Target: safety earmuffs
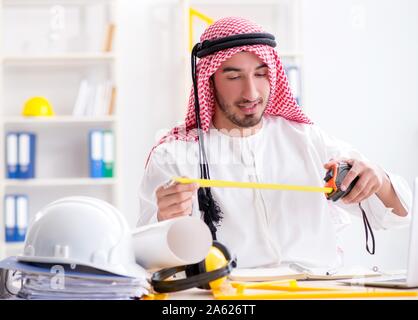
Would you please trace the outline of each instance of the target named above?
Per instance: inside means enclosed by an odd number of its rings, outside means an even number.
[[[203,289],[212,289],[219,288],[226,278],[236,266],[236,258],[233,259],[228,249],[223,245],[215,240],[213,243],[206,258],[200,262],[195,264],[163,269],[154,273],[151,278],[151,284],[156,292],[164,293],[184,290],[196,287]],[[187,278],[176,280],[166,280],[169,278],[184,270]]]

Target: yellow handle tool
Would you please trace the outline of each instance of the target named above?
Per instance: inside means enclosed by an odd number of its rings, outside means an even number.
[[[178,177],[173,177],[172,180],[182,184],[195,183],[200,184],[200,187],[210,187],[233,188],[245,188],[260,189],[283,190],[288,190],[299,191],[312,192],[331,193],[334,189],[330,187],[300,186],[296,185],[276,184],[257,183],[251,182],[240,182],[220,180],[204,179],[194,179]]]
[[[321,291],[288,292],[283,291],[275,293],[245,293],[241,294],[235,293],[224,293],[221,291],[214,291],[213,294],[214,298],[218,300],[247,300],[288,299],[335,299],[352,298],[356,299],[361,298],[383,298],[406,297],[414,298],[418,297],[418,292],[414,291],[376,291],[372,292],[362,291],[347,291],[340,290],[331,292]]]
[[[418,291],[386,290],[378,291],[374,289],[362,289],[357,290],[347,289],[343,287],[300,287],[295,279],[290,280],[254,283],[247,283],[231,282],[218,289],[213,289],[212,293],[215,299],[228,300],[243,300],[276,299],[331,299],[354,298],[383,298],[406,297],[418,297]],[[254,292],[246,292],[246,291],[257,290]]]

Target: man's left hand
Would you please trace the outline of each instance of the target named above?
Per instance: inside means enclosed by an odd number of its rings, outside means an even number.
[[[330,160],[328,163],[324,164],[324,168],[329,170],[334,162],[345,162],[352,166],[342,182],[341,186],[341,190],[345,191],[352,181],[357,177],[359,178],[352,190],[341,199],[345,204],[358,203],[368,198],[373,194],[378,192],[383,187],[384,180],[388,178],[384,171],[379,167],[371,163],[359,160],[353,159],[340,158]]]

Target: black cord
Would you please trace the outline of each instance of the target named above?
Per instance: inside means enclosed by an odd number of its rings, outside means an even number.
[[[375,252],[375,240],[372,228],[371,227],[365,212],[361,205],[360,201],[359,203],[359,206],[361,210],[365,229],[366,243],[366,250],[367,250],[369,254],[373,255]],[[372,250],[370,250],[369,245],[369,230],[370,232],[371,239],[372,241]]]
[[[195,118],[197,129],[199,148],[200,171],[201,173],[200,175],[202,179],[210,179],[209,169],[208,162],[205,150],[201,123],[200,112],[200,107],[198,95],[198,91],[196,71],[196,54],[199,44],[196,44],[192,51],[192,56],[191,67],[193,84],[194,92],[194,98],[195,102],[194,106],[195,110]]]
[[[210,179],[209,167],[204,145],[204,141],[201,123],[197,81],[196,69],[197,51],[201,44],[197,44],[192,48],[191,61],[191,67],[193,84],[194,94],[194,102],[195,118],[197,129],[199,148],[199,159],[200,179]],[[208,226],[212,235],[213,240],[217,240],[216,233],[217,229],[216,224],[220,222],[222,213],[219,207],[213,198],[210,188],[199,188],[198,193],[199,209],[204,212],[203,217],[204,221]]]

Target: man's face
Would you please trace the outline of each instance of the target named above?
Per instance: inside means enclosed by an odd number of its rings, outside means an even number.
[[[215,73],[213,77],[213,82],[215,90],[216,109],[213,121],[215,125],[219,129],[248,128],[253,127],[260,123],[267,104],[270,91],[270,86],[268,76],[268,67],[259,57],[252,53],[248,52],[240,52],[223,62],[220,67]]]

